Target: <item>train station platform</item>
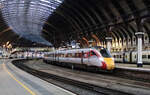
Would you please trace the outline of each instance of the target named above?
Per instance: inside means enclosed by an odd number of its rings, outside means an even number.
[[[121,63],[117,63],[115,64],[116,66],[115,71],[116,75],[120,75],[119,76],[123,75],[128,78],[134,79],[142,81],[146,81],[144,80],[149,81],[150,79],[150,65],[145,65],[144,63],[143,67],[137,67],[137,64],[133,64]]]
[[[86,83],[86,87],[94,87],[92,88],[98,90],[98,87],[106,88],[117,91],[121,92],[128,93],[128,95],[149,95],[150,91],[150,83],[148,77],[149,79],[149,74],[143,73],[145,74],[143,74],[139,72],[138,71],[138,75],[132,71],[129,71],[125,69],[118,69],[113,73],[108,73],[106,74],[102,72],[100,73],[95,73],[87,72],[76,70],[74,70],[54,65],[47,64],[45,63],[41,60],[31,60],[27,61],[19,61],[16,63],[21,65],[20,66],[28,67],[29,72],[30,71],[37,72],[34,74],[40,74],[40,73],[44,74],[45,73],[50,75],[54,75],[58,77],[56,78],[60,77],[64,79],[64,78],[67,80],[71,80],[69,79],[76,81],[75,83],[81,83],[85,85]],[[140,76],[142,80],[138,80],[138,76]],[[123,95],[121,94],[115,94],[111,93],[114,95]],[[120,67],[115,67],[118,68]],[[32,70],[29,70],[30,69]]]
[[[0,60],[0,84],[1,82],[0,89],[0,94],[3,95],[75,95],[75,94],[71,92],[60,87],[54,85],[38,78],[23,71],[19,69],[13,65],[11,64],[11,60],[6,60],[6,59],[4,60]]]
[[[116,63],[115,66],[116,64],[116,68],[124,68],[129,69],[140,70],[144,71],[142,70],[149,71],[150,73],[150,65],[145,65],[144,63],[143,67],[137,67],[137,64],[133,64],[125,63]]]

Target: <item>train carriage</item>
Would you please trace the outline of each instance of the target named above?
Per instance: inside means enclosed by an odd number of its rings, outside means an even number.
[[[118,62],[122,62],[123,61],[122,56],[123,58],[123,53],[121,52],[116,52],[111,55],[113,56],[115,61]]]
[[[113,56],[115,60],[115,62],[129,63],[136,63],[137,61],[138,56],[137,55],[137,51],[130,51],[126,52],[122,52],[124,53],[116,52],[112,53]],[[143,63],[148,64],[150,64],[150,51],[149,50],[146,50],[142,51],[142,59]],[[116,56],[120,56],[121,54],[122,58]]]
[[[107,49],[100,47],[102,48],[96,48],[98,49],[93,48],[81,49],[65,50],[60,50],[59,52],[59,50],[52,52],[48,53],[50,54],[45,55],[45,60],[48,61],[52,61],[59,62],[59,64],[63,63],[67,63],[70,64],[68,63],[75,65],[81,65],[92,66],[100,68],[104,70],[113,70],[114,68],[114,61],[112,57],[108,51],[107,50]]]

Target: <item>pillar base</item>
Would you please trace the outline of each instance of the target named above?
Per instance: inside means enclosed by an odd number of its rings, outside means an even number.
[[[143,67],[143,64],[141,63],[137,63],[137,67]]]

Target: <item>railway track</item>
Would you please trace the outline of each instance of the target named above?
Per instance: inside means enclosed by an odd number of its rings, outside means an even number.
[[[46,72],[44,72],[48,70],[48,68],[43,69],[45,68],[44,67],[37,70],[38,69],[34,69],[37,67],[35,67],[30,64],[31,66],[31,67],[24,64],[24,62],[13,62],[13,64],[29,73],[30,73],[38,77],[40,77],[40,78],[50,82],[49,80],[53,80],[61,82],[67,84],[82,88],[83,89],[84,89],[97,93],[94,95],[131,95],[135,93],[128,93],[125,91],[112,89],[111,86],[110,88],[108,87],[112,84],[105,86],[100,86],[86,82],[80,81],[81,80],[71,79],[64,76],[65,77],[63,77],[59,75],[54,74]],[[103,77],[101,80],[105,81],[106,82],[108,81],[103,80],[103,78],[105,78],[106,77],[100,76]],[[53,71],[56,72],[62,72],[60,71]],[[98,80],[97,80],[95,79],[94,81],[100,81]],[[88,80],[92,81],[94,80],[92,80],[88,79]],[[55,83],[58,85],[60,84]],[[78,74],[80,74],[79,71]],[[84,76],[83,76],[83,77],[87,78]],[[102,82],[101,84],[103,84]],[[129,87],[128,89],[130,89]]]

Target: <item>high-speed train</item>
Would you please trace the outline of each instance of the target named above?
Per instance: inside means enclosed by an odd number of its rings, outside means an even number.
[[[130,51],[126,52],[116,52],[112,53],[112,55],[114,58],[115,62],[119,62],[128,63],[136,63],[137,61],[137,56],[138,58],[137,53],[137,51]],[[143,63],[147,63],[150,64],[150,51],[149,50],[146,50],[142,51],[142,59]]]
[[[78,65],[83,66],[81,65],[87,66],[94,67],[98,68],[102,70],[113,70],[115,67],[114,60],[108,51],[108,50],[102,47],[96,47],[94,48],[79,49],[65,50],[59,50],[51,52],[50,52],[44,56],[44,61],[49,62],[56,62],[60,64],[66,63],[69,64],[74,65]]]

